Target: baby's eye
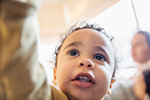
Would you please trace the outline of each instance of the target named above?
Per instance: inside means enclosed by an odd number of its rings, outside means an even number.
[[[96,54],[94,57],[94,59],[102,61],[105,61],[106,60],[105,56],[104,56],[101,54]]]
[[[68,54],[71,56],[79,56],[79,54],[77,50],[71,50],[71,52],[70,50]]]

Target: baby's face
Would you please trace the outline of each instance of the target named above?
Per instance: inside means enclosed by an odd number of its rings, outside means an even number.
[[[106,93],[110,85],[112,76],[114,69],[114,57],[113,48],[110,42],[104,35],[93,29],[89,29],[85,28],[87,29],[81,29],[74,32],[66,38],[66,39],[62,45],[57,58],[56,72],[55,74],[57,86],[58,86],[60,90],[66,94],[70,100],[99,100],[103,98],[103,97]]]

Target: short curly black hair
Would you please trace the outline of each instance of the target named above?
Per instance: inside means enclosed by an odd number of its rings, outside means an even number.
[[[106,33],[103,27],[102,29],[98,24],[94,23],[90,23],[86,21],[83,22],[79,23],[77,23],[70,28],[69,31],[67,31],[64,37],[56,47],[55,52],[55,68],[57,65],[57,57],[63,43],[70,34],[78,30],[88,28],[93,29],[101,33],[102,34],[104,34],[110,41],[111,43],[113,39],[113,37],[107,34]],[[115,66],[113,74],[113,78],[115,75],[115,74],[117,67],[117,58],[115,55],[114,59],[115,57]]]

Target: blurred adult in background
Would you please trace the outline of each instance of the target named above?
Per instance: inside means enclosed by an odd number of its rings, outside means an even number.
[[[112,94],[109,96],[104,99],[106,100],[139,100],[148,100],[150,99],[148,95],[150,94],[147,91],[146,93],[147,89],[149,92],[149,88],[148,84],[150,80],[149,81],[150,76],[149,74],[148,76],[148,71],[150,75],[150,73],[150,40],[150,33],[146,31],[138,31],[134,36],[132,40],[131,46],[132,44],[131,51],[132,57],[135,62],[136,62],[138,66],[136,68],[137,71],[135,73],[130,79],[126,80],[121,80],[116,83],[117,85],[112,90]],[[118,96],[116,95],[119,94]],[[145,76],[145,80],[144,78]],[[128,76],[128,73],[127,74]]]
[[[135,74],[130,78],[134,81],[135,81],[134,90],[135,95],[139,98],[142,99],[144,96],[146,91],[148,95],[150,95],[149,92],[149,86],[148,86],[150,79],[150,71],[148,71],[150,68],[150,32],[146,31],[138,31],[134,36],[132,40],[132,43],[131,52],[133,60],[137,63],[136,70],[137,70]],[[141,73],[143,73],[143,76],[140,76]],[[142,82],[144,81],[145,83]],[[143,77],[144,75],[144,79]]]
[[[138,67],[137,65],[137,71],[135,75],[133,75],[132,79],[133,79],[137,76],[139,72],[143,71],[145,69],[144,65],[148,64],[149,62],[150,64],[150,33],[146,31],[138,31],[134,36],[132,40],[132,45],[131,52],[133,60],[137,63]]]

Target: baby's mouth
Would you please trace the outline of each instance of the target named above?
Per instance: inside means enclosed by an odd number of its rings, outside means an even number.
[[[88,73],[80,73],[78,74],[74,77],[72,81],[73,81],[75,85],[83,88],[87,88],[93,86],[95,83],[95,81],[93,77],[91,77],[93,76]]]
[[[85,76],[81,76],[76,79],[77,80],[83,82],[91,82],[91,80],[87,77]]]

